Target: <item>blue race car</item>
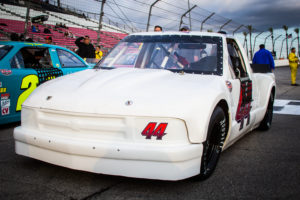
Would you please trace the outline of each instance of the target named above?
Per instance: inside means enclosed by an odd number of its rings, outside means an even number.
[[[38,43],[18,42],[8,42],[0,41],[0,97],[1,104],[0,125],[12,122],[20,121],[21,105],[36,87],[45,82],[60,76],[91,68],[80,56],[65,48],[57,46]]]

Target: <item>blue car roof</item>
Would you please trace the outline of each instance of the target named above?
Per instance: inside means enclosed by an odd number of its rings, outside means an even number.
[[[64,49],[70,51],[69,49],[65,48],[60,46],[47,44],[41,43],[32,42],[28,42],[12,41],[0,41],[0,45],[7,45],[18,46],[22,47],[27,46],[39,46],[48,47],[57,48]]]

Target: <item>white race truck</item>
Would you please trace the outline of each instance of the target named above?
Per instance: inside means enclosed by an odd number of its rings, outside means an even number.
[[[196,176],[202,179],[210,176],[214,170],[222,150],[228,147],[246,133],[256,128],[267,130],[271,127],[275,89],[274,74],[267,70],[263,73],[254,73],[242,47],[235,38],[216,33],[190,32],[166,32],[164,33],[138,33],[127,36],[104,58],[92,69],[61,77],[43,84],[32,93],[22,106],[22,125],[14,130],[16,153],[22,155],[69,168],[97,173],[152,179],[178,180]],[[263,67],[258,71],[264,71]]]

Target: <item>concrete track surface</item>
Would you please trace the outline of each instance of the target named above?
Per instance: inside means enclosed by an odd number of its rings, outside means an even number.
[[[222,154],[215,172],[210,178],[204,181],[195,181],[191,179],[176,182],[149,180],[102,175],[73,170],[53,165],[32,159],[16,155],[14,151],[13,128],[19,124],[12,124],[0,127],[0,199],[28,199],[32,200],[39,199],[113,199],[124,200],[151,199],[155,200],[164,199],[177,200],[188,199],[292,199],[300,199],[300,115],[274,114],[272,129],[264,132],[256,130],[246,135]],[[276,99],[295,100],[300,100],[300,86],[296,87],[290,86],[290,72],[288,67],[276,68],[277,94]],[[298,83],[300,83],[300,73],[298,73]]]

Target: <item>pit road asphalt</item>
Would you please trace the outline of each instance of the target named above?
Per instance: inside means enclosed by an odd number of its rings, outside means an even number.
[[[11,124],[0,127],[0,199],[28,199],[32,200],[39,199],[99,199],[104,200],[108,199],[129,200],[149,199],[153,200],[166,199],[174,200],[195,199],[293,199],[300,199],[300,115],[286,115],[274,114],[272,128],[265,132],[255,130],[247,134],[232,146],[223,152],[213,176],[204,181],[197,181],[190,179],[175,182],[139,179],[97,174],[73,170],[53,165],[14,154],[13,129],[19,124]],[[300,87],[290,86],[290,71],[288,67],[280,67],[275,70],[277,89],[276,99],[300,100]],[[300,82],[300,71],[296,79]]]

